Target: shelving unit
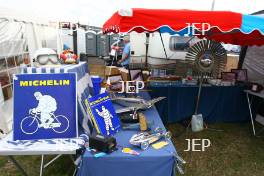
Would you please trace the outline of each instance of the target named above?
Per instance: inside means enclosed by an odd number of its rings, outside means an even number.
[[[12,56],[4,57],[0,58],[0,76],[1,90],[3,93],[4,99],[5,101],[11,98],[12,96],[13,78],[13,74],[16,74],[20,72],[20,67],[23,66],[29,66],[30,64],[28,51],[22,51],[21,54]]]

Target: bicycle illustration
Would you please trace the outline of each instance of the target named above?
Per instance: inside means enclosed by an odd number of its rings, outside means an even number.
[[[20,127],[23,133],[28,134],[33,134],[37,132],[39,128],[50,129],[57,133],[63,133],[68,130],[69,126],[69,120],[63,115],[59,115],[55,116],[54,113],[49,113],[50,117],[53,119],[52,122],[48,123],[45,123],[41,121],[41,114],[42,113],[38,112],[29,111],[29,115],[22,119],[21,124],[20,122]]]

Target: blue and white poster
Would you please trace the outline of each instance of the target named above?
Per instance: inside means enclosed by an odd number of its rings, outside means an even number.
[[[89,99],[88,111],[92,119],[97,132],[98,133],[107,136],[112,135],[119,131],[121,127],[119,119],[116,113],[108,93],[103,93],[98,95],[97,95],[90,98]]]
[[[42,139],[65,138],[77,137],[77,113],[76,90],[76,73],[63,73],[61,74],[23,74],[15,75],[13,79],[14,83],[14,123],[13,127],[14,131],[14,140],[29,140]]]

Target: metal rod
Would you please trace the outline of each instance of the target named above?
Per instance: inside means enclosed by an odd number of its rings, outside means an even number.
[[[76,165],[75,160],[73,155],[70,155],[70,157],[74,165],[74,169],[73,176],[76,176],[77,175],[78,165]]]
[[[201,92],[203,79],[203,74],[202,74],[199,84],[198,94],[197,98],[195,111],[195,115],[197,115],[199,106]]]
[[[249,98],[249,94],[247,91],[246,96],[247,94],[247,99],[250,113],[251,122],[254,136],[256,135],[254,123],[252,112],[251,108],[251,104]]]
[[[43,168],[46,168],[47,167],[56,160],[63,155],[61,154],[59,155],[58,155],[51,160],[47,163],[45,164]]]
[[[215,5],[215,0],[212,1],[211,11],[214,11]]]
[[[159,32],[160,36],[163,47],[164,52],[166,57],[166,59],[168,59],[167,54],[164,43],[160,30]]]
[[[73,173],[73,176],[76,176],[77,174],[77,168],[75,166],[75,169]]]
[[[44,162],[44,155],[41,155],[41,160],[40,171],[39,175],[42,176],[43,174],[44,166],[43,168]]]
[[[146,33],[146,47],[145,60],[145,68],[147,68],[148,64],[148,54],[149,44],[149,40],[150,34],[148,33]],[[141,61],[141,63],[142,63],[142,62]]]
[[[13,156],[7,156],[11,161],[17,168],[19,170],[21,170],[19,171],[23,174],[21,175],[28,176],[24,169],[23,169],[19,163],[15,160]]]

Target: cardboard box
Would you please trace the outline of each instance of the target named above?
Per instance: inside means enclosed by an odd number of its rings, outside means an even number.
[[[118,67],[114,66],[106,66],[105,71],[105,76],[115,75],[120,74],[119,69]]]
[[[89,67],[90,71],[90,75],[97,75],[103,78],[104,78],[105,74],[105,67],[107,66],[101,65],[94,65],[91,67]]]
[[[129,81],[130,80],[129,71],[127,69],[123,68],[119,68],[120,73],[122,77],[123,81]]]
[[[239,60],[239,56],[237,55],[228,55],[227,58],[227,63],[225,68],[225,72],[230,72],[232,68],[233,69],[237,69]]]
[[[143,80],[146,81],[147,81],[150,75],[150,72],[145,70],[143,72]]]

